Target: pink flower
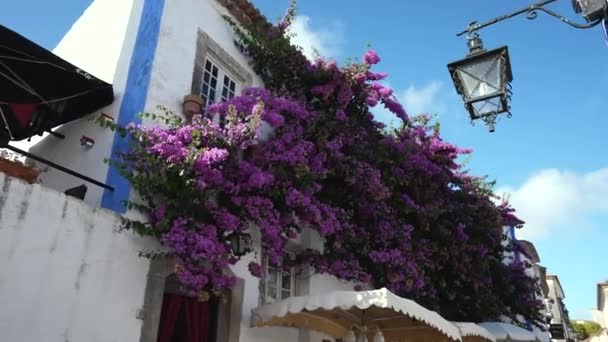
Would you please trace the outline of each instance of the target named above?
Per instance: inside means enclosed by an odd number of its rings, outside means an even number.
[[[381,59],[380,58],[374,50],[370,50],[366,52],[366,53],[363,57],[365,64],[370,65],[374,65],[379,63]]]
[[[256,277],[258,278],[262,278],[264,273],[264,269],[261,265],[253,261],[248,264],[248,268],[251,274]]]

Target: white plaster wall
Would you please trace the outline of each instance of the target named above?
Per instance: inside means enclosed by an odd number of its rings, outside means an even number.
[[[146,110],[152,112],[158,112],[155,106],[162,105],[181,115],[183,95],[190,94],[195,62],[196,46],[198,30],[202,30],[216,42],[244,68],[253,76],[253,86],[262,86],[262,81],[255,74],[242,54],[234,45],[234,34],[221,15],[229,15],[226,9],[214,0],[182,0],[178,1],[165,1],[165,5],[157,48],[152,71],[150,86],[147,99]]]
[[[95,0],[72,27],[55,49],[54,53],[95,76],[114,85],[115,100],[113,104],[80,120],[63,125],[57,131],[66,135],[64,141],[51,136],[32,139],[30,151],[47,159],[105,183],[108,165],[103,162],[110,154],[114,133],[107,129],[102,128],[94,122],[99,116],[103,112],[117,119],[125,88],[131,56],[138,28],[143,4],[143,0]],[[103,192],[102,188],[56,170],[51,168],[40,176],[43,185],[62,192],[69,188],[83,184],[87,185],[88,191],[84,201],[94,206],[99,206]],[[83,135],[93,138],[96,143],[92,149],[84,149],[79,142]],[[24,142],[21,147],[28,144]]]
[[[106,210],[93,208],[82,202],[38,185],[29,185],[0,173],[0,276],[0,340],[10,342],[29,342],[34,341],[57,342],[99,341],[110,342],[138,341],[142,322],[136,318],[137,311],[142,307],[148,267],[148,260],[138,257],[138,251],[157,247],[154,241],[144,239],[127,232],[118,232],[120,217]]]

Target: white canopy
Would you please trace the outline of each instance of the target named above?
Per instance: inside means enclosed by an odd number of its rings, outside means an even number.
[[[541,339],[533,332],[519,327],[511,324],[500,322],[484,322],[482,323],[478,323],[478,325],[484,328],[488,331],[493,334],[497,342],[541,342]]]
[[[546,332],[536,331],[537,340],[543,342],[551,342],[551,338],[549,333]]]
[[[310,329],[325,333],[336,338],[344,338],[354,324],[366,330],[371,341],[378,328],[386,338],[390,340],[406,337],[413,341],[447,340],[462,341],[458,328],[435,312],[429,310],[410,300],[402,298],[384,288],[379,290],[358,292],[354,291],[338,291],[322,295],[293,297],[274,303],[262,306],[253,311],[256,326],[287,326]]]
[[[452,322],[459,330],[462,338],[464,342],[489,341],[496,342],[494,335],[484,328],[474,323],[464,322]]]

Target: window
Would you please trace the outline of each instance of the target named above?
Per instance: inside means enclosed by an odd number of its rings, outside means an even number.
[[[237,92],[237,84],[235,80],[223,70],[214,62],[207,58],[205,61],[203,72],[203,78],[201,84],[201,96],[203,100],[203,108],[210,104],[220,101],[224,101],[233,98]]]
[[[264,275],[261,281],[261,300],[262,304],[267,303],[271,303],[275,301],[287,298],[295,295],[296,282],[295,281],[295,268],[290,266],[290,259],[293,260],[293,253],[287,252],[280,264],[276,267],[270,264],[268,258],[264,253],[262,256],[262,264],[265,270]]]

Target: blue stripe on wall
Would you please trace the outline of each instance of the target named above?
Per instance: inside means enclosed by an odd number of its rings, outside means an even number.
[[[157,46],[162,14],[164,6],[164,0],[143,0],[144,2],[134,48],[130,62],[126,85],[117,121],[117,125],[124,126],[130,123],[142,123],[137,114],[144,111],[150,80],[153,62]],[[115,191],[104,190],[101,207],[121,213],[126,212],[126,206],[121,202],[128,199],[131,187],[128,181],[122,177],[116,168],[109,167],[106,177],[106,183],[114,186]],[[128,140],[115,133],[113,138],[112,151],[112,159],[118,152],[125,151],[128,147]]]

